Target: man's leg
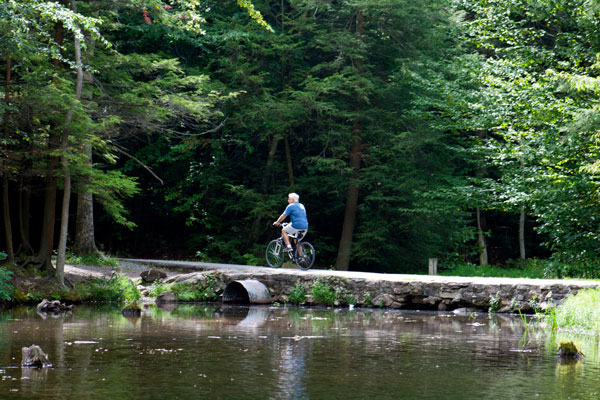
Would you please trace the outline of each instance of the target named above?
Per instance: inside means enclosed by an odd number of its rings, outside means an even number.
[[[283,251],[290,252],[292,251],[292,247],[290,241],[289,233],[284,229],[282,229],[282,234],[284,241],[286,245],[286,249]]]
[[[284,230],[286,229],[282,229],[282,235],[285,243],[288,247],[292,245],[290,243],[289,234]]]

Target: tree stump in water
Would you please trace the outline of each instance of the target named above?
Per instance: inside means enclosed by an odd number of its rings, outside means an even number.
[[[73,308],[73,305],[66,305],[57,300],[50,301],[45,299],[37,305],[37,312],[45,314],[59,314],[68,312],[72,312]]]
[[[47,356],[38,345],[32,345],[31,347],[22,347],[22,357],[21,368],[47,368],[52,366]]]

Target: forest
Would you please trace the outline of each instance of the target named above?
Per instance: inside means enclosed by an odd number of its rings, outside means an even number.
[[[438,258],[441,264],[503,265],[537,259],[578,266],[579,276],[594,275],[600,252],[599,182],[600,2],[593,0],[214,0],[3,0],[0,4],[0,166],[2,185],[0,248],[9,262],[25,268],[55,269],[59,282],[67,255],[101,253],[123,257],[175,259],[262,265],[265,244],[279,233],[272,224],[285,208],[288,193],[296,191],[307,210],[310,227],[307,239],[316,247],[318,268],[398,273],[426,272],[428,258]]]

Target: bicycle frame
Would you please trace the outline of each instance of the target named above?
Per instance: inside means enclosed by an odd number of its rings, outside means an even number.
[[[291,251],[284,251],[286,246],[282,231],[279,238],[273,240],[267,245],[266,254],[267,263],[274,268],[280,267],[284,260],[288,258],[302,270],[306,270],[310,268],[314,262],[314,248],[309,242],[303,241],[307,231],[300,231],[296,234],[289,234],[288,236],[290,244],[292,248]],[[305,255],[305,248],[308,253],[308,259]],[[289,224],[283,224],[283,227],[287,226]]]

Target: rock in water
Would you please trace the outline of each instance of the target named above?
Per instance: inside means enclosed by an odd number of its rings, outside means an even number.
[[[31,347],[22,347],[22,357],[21,368],[48,368],[52,366],[47,356],[38,345],[32,345]]]
[[[175,294],[168,292],[163,292],[156,297],[155,303],[159,304],[170,303],[175,303],[177,302],[177,298]]]
[[[583,357],[583,354],[576,346],[572,341],[567,342],[561,341],[559,345],[558,354],[559,358],[567,358],[578,359]]]
[[[122,315],[126,317],[137,317],[141,316],[141,309],[138,304],[135,300],[122,309]]]
[[[165,272],[155,269],[151,269],[141,273],[140,276],[142,279],[143,283],[151,283],[162,280],[163,279],[167,277],[167,275]]]

